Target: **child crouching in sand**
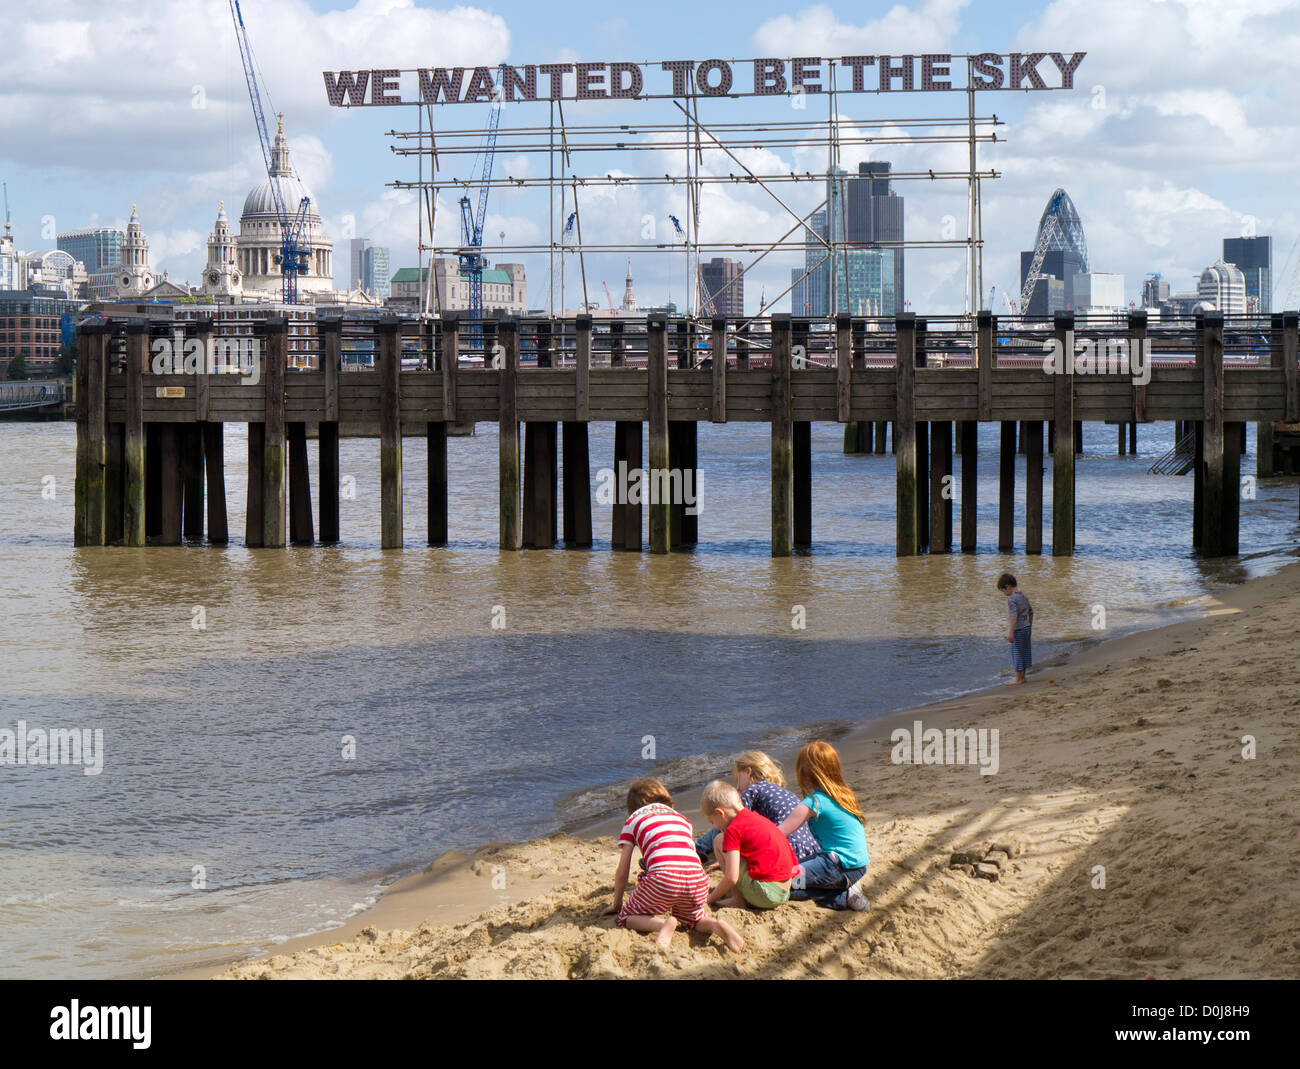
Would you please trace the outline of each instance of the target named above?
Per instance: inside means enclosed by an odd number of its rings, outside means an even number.
[[[629,788],[626,805],[629,815],[619,835],[620,858],[615,876],[613,904],[604,913],[617,915],[617,926],[644,932],[656,932],[655,946],[667,947],[676,928],[697,929],[707,934],[719,933],[730,950],[738,952],[744,949],[744,940],[736,930],[722,920],[710,917],[706,904],[710,885],[695,849],[690,821],[672,808],[671,795],[659,780],[648,778],[634,781]],[[645,866],[630,896],[624,901],[634,848],[639,849]]]
[[[775,824],[765,817],[743,807],[740,794],[733,785],[716,779],[706,786],[701,797],[701,812],[722,835],[718,849],[724,877],[708,896],[708,903],[715,906],[744,908],[746,904],[758,909],[772,909],[790,898],[791,881],[797,862],[790,844]]]
[[[793,811],[800,801],[799,796],[787,789],[780,765],[762,751],[748,751],[737,756],[732,763],[732,776],[743,807],[760,815],[779,826]],[[816,855],[821,850],[805,825],[795,830],[787,839],[797,861],[802,862]],[[696,848],[708,871],[716,864],[721,865],[720,851],[717,847],[718,831],[712,827],[696,841]]]
[[[844,781],[837,751],[825,741],[814,741],[800,750],[796,760],[796,775],[800,788],[806,796],[778,829],[787,836],[806,823],[823,851],[803,863],[790,896],[793,900],[812,899],[822,906],[838,910],[865,911],[870,907],[863,888],[869,858],[865,836],[865,818],[852,791]]]
[[[1033,610],[1028,598],[1019,590],[1015,576],[1004,572],[997,581],[998,590],[1006,595],[1008,604],[1008,641],[1012,646],[1012,662],[1015,675],[1006,685],[1018,685],[1026,682],[1026,671],[1032,667],[1032,636]]]

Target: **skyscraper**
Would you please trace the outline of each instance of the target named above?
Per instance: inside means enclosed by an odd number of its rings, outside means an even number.
[[[1266,236],[1225,238],[1223,242],[1223,261],[1236,266],[1244,276],[1247,310],[1264,314],[1271,313],[1271,237]]]
[[[100,227],[79,229],[58,234],[56,240],[57,249],[67,252],[75,259],[84,264],[88,273],[121,263],[121,251],[125,233],[117,228]]]
[[[743,274],[743,264],[739,261],[719,257],[715,257],[700,264],[701,306],[710,314],[721,317],[739,317],[744,315]]]
[[[387,299],[391,292],[389,253],[388,248],[374,245],[368,238],[355,238],[350,240],[350,275],[349,288],[362,290],[377,298]]]
[[[1035,236],[1035,249],[1049,231],[1046,254],[1037,273],[1047,277],[1036,282],[1027,307],[1019,308],[1022,315],[1049,315],[1055,311],[1075,308],[1073,281],[1076,275],[1090,273],[1090,267],[1085,234],[1075,206],[1064,189],[1058,188],[1052,194],[1042,214]],[[1021,252],[1021,285],[1023,289],[1034,260],[1034,249]],[[1047,283],[1051,277],[1061,281],[1061,289]]]
[[[880,247],[880,243],[901,243],[904,239],[903,198],[890,189],[891,163],[884,161],[860,162],[856,177],[838,169],[827,175],[827,209],[813,214],[808,224],[821,240],[805,237],[805,268],[793,271],[792,280],[808,271],[812,272],[792,290],[792,310],[795,315],[818,317],[831,315],[831,293],[833,281],[835,312],[858,316],[899,314],[904,310],[904,250],[900,247]]]

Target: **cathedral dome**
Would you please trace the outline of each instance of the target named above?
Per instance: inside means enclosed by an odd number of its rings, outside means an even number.
[[[318,222],[320,218],[314,197],[305,185],[293,174],[277,174],[264,179],[249,192],[244,203],[242,217],[265,215],[275,216],[277,211],[272,183],[277,186],[286,211],[291,218],[295,217],[302,199],[306,198],[310,200],[306,215],[308,220]]]

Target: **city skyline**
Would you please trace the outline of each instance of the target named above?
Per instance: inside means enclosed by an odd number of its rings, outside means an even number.
[[[1224,237],[1272,235],[1274,284],[1280,299],[1289,288],[1299,223],[1283,167],[1269,157],[1269,146],[1295,139],[1287,104],[1295,93],[1269,59],[1295,39],[1281,7],[1263,15],[1229,4],[1188,8],[1176,3],[1011,5],[995,20],[959,0],[921,0],[856,26],[846,6],[752,5],[750,24],[727,24],[723,54],[818,54],[831,39],[839,46],[919,51],[1030,48],[1045,41],[1089,52],[1073,91],[1047,94],[985,94],[977,99],[1007,123],[1005,144],[980,147],[980,163],[1004,175],[983,185],[984,291],[1011,292],[1019,285],[1018,253],[1031,245],[1038,208],[1057,184],[1068,188],[1088,228],[1099,269],[1125,275],[1127,300],[1137,300],[1147,274],[1158,273],[1176,289],[1193,288],[1201,270],[1218,258]],[[61,105],[8,61],[19,106],[0,118],[0,167],[8,184],[15,244],[27,251],[54,249],[57,232],[126,223],[130,203],[139,203],[157,274],[198,283],[216,202],[234,203],[264,175],[225,4],[178,4],[124,15],[72,2],[57,20],[35,4],[17,5],[21,41],[59,67],[72,98],[95,105],[57,112],[66,132],[54,140],[38,117]],[[415,196],[384,184],[408,176],[387,149],[392,117],[364,109],[338,114],[324,100],[320,70],[347,67],[536,59],[674,53],[681,48],[658,28],[638,28],[601,14],[563,35],[521,5],[433,11],[400,2],[329,10],[328,5],[274,0],[249,13],[249,34],[262,59],[274,107],[284,111],[297,171],[318,196],[324,233],[339,246],[361,236],[390,249],[390,273],[416,264]],[[965,231],[965,189],[912,182],[903,187],[908,239]],[[961,308],[964,259],[951,253],[910,253],[906,295],[913,307]],[[727,191],[709,199],[702,226],[719,234],[746,225],[760,238],[783,220],[760,195]],[[486,254],[501,230],[513,241],[545,239],[546,206],[502,190],[488,208]],[[131,28],[169,61],[120,90],[139,107],[116,109],[100,81],[103,65],[125,58],[131,35],[110,30]],[[583,208],[590,230],[666,214],[675,202],[643,193]],[[633,257],[645,301],[682,300],[681,256]],[[863,158],[891,159],[896,168],[956,164],[959,146],[902,145],[841,159],[851,172]],[[840,108],[845,122],[954,106],[917,97],[857,98]],[[747,304],[785,288],[797,258],[773,256],[747,273]],[[623,257],[588,255],[588,276],[618,286]],[[545,256],[524,259],[536,298],[548,270]],[[291,25],[302,53],[282,58],[271,46]],[[789,166],[816,167],[816,145],[793,150]],[[1110,12],[1133,32],[1117,36],[1102,29]],[[335,286],[347,288],[346,266],[335,265]],[[95,181],[86,180],[87,153],[96,160]],[[1252,74],[1238,69],[1250,51]]]

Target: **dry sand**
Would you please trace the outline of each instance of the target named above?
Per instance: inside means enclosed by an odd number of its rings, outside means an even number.
[[[269,958],[235,965],[218,974],[226,978],[981,977],[1205,978],[1300,977],[1300,662],[1294,636],[1300,613],[1300,564],[1228,591],[1202,619],[1099,644],[1065,666],[1039,670],[1024,687],[1002,688],[901,715],[838,741],[847,774],[868,816],[870,912],[838,913],[795,902],[768,913],[723,910],[749,944],[743,954],[730,954],[717,939],[679,932],[665,951],[600,914],[611,899],[616,819],[584,836],[565,835],[445,857],[390,891],[375,909],[338,930],[294,941]],[[983,777],[977,767],[891,763],[890,731],[919,719],[927,727],[997,728],[1001,770]],[[993,884],[948,868],[951,851],[1010,838],[1026,848]],[[676,800],[702,831],[695,791]],[[1243,757],[1243,736],[1254,738],[1255,758]]]

